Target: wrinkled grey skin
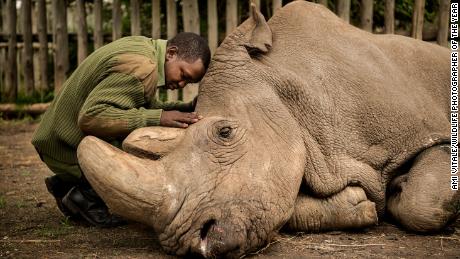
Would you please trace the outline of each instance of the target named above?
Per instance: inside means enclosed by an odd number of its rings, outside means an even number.
[[[156,127],[139,129],[125,139],[123,152],[94,137],[85,137],[78,150],[80,164],[89,181],[114,212],[152,226],[165,250],[179,255],[198,253],[206,257],[221,256],[236,257],[262,247],[281,226],[296,231],[319,231],[367,227],[376,224],[386,213],[407,229],[420,232],[438,231],[458,217],[459,195],[450,190],[449,181],[449,89],[449,50],[435,45],[400,36],[370,34],[345,23],[324,7],[298,0],[279,10],[268,22],[253,9],[253,16],[227,37],[216,52],[209,69],[201,84],[196,111],[205,118],[185,130]]]

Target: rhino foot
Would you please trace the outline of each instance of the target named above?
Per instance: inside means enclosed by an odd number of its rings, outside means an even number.
[[[293,215],[286,225],[288,229],[296,231],[315,232],[333,230],[357,229],[375,225],[378,221],[376,206],[374,202],[368,200],[365,193],[361,187],[345,187],[344,190],[330,197],[323,199],[314,198],[303,194],[299,196],[296,202],[295,210]]]

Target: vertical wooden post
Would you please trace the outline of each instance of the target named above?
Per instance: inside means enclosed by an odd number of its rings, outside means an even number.
[[[218,45],[218,31],[217,4],[216,0],[208,0],[207,3],[208,28],[208,41],[210,49],[212,54],[214,54],[216,49]]]
[[[237,27],[238,19],[238,1],[230,0],[226,0],[226,35],[228,35]]]
[[[449,16],[450,1],[448,0],[442,0],[440,1],[439,20],[439,28],[437,36],[437,42],[439,45],[447,47],[448,45],[448,38],[449,26],[450,14]]]
[[[159,39],[161,36],[161,20],[160,0],[152,0],[152,35],[151,35],[153,39]]]
[[[338,0],[337,3],[337,15],[344,20],[349,23],[350,18],[350,14],[351,0]]]
[[[425,0],[415,0],[414,7],[414,11],[412,19],[412,29],[411,36],[414,38],[422,40],[424,16],[425,8]]]
[[[372,32],[373,22],[373,0],[361,0],[361,26],[362,29],[369,32]]]
[[[385,0],[385,9],[384,13],[385,33],[390,34],[394,34],[394,27],[395,21],[394,17],[395,9],[395,0]]]
[[[272,1],[273,14],[279,9],[282,7],[282,0],[272,0],[273,2]]]
[[[193,32],[197,34],[200,34],[200,24],[199,15],[198,4],[197,0],[183,0],[182,3],[182,14],[184,29],[184,31],[189,32]]]
[[[260,0],[250,0],[248,1],[249,3],[249,16],[253,15],[252,14],[252,12],[250,10],[251,3],[254,3],[255,4],[257,9],[260,11],[261,6],[260,8],[261,3]]]
[[[76,3],[76,10],[77,14],[76,15],[77,25],[78,57],[78,64],[81,64],[86,57],[87,57],[88,51],[88,41],[87,28],[86,15],[85,0],[77,0]]]
[[[170,39],[176,35],[177,33],[177,16],[176,5],[175,0],[167,0],[167,38]]]
[[[318,0],[317,3],[318,3],[325,6],[326,7],[328,7],[328,0]]]
[[[18,84],[17,79],[17,51],[16,47],[17,43],[16,22],[17,17],[16,8],[16,0],[7,0],[8,30],[9,35],[8,46],[8,64],[6,68],[6,82],[5,100],[9,102],[15,102],[17,97],[17,90]]]
[[[131,28],[131,35],[141,35],[140,16],[140,5],[139,0],[130,0],[130,6],[131,12],[130,16]]]
[[[68,69],[69,63],[68,35],[67,30],[67,0],[52,0],[53,8],[54,30],[53,28],[55,41],[54,44],[54,72],[55,94],[59,92],[66,79],[66,74]]]
[[[94,0],[94,23],[95,21],[94,27],[94,31],[93,35],[94,39],[94,45],[95,49],[102,47],[104,45],[103,38],[103,29],[102,16],[103,4],[102,0]]]
[[[183,23],[184,27],[184,31],[188,32],[192,32],[200,35],[200,21],[198,4],[198,0],[183,0],[182,11]],[[189,84],[184,88],[182,90],[183,94],[181,99],[186,102],[191,101],[198,93],[198,84]]]
[[[121,0],[114,0],[113,3],[112,12],[113,26],[112,37],[112,41],[114,41],[122,37],[122,15],[121,4]]]
[[[177,13],[175,0],[167,0],[167,38],[170,39],[174,37],[177,33]],[[178,99],[178,92],[176,89],[175,91],[167,90],[167,101],[177,101]]]
[[[39,41],[39,58],[40,76],[40,80],[41,84],[40,88],[42,92],[48,90],[48,50],[47,27],[47,21],[46,4],[46,0],[38,0],[37,4],[38,12],[38,17],[37,30]]]
[[[7,11],[6,0],[0,0],[0,7],[1,23],[0,32],[4,34],[5,36],[8,32],[7,31]],[[3,96],[2,96],[5,92],[5,69],[6,65],[2,65],[1,67],[0,65],[0,101],[2,100]],[[0,64],[7,64],[6,56],[6,52],[5,48],[0,48]]]
[[[25,93],[26,96],[31,96],[34,91],[34,76],[33,57],[32,34],[32,5],[31,0],[22,0],[22,11],[23,17],[22,22],[23,36],[24,44],[23,69],[24,73]]]

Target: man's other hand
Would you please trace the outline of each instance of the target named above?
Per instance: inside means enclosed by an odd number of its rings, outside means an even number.
[[[172,110],[174,111],[163,111],[160,120],[160,125],[162,126],[171,127],[182,128],[186,128],[191,124],[198,122],[203,117],[199,115],[198,115],[194,112],[190,113],[182,112]]]

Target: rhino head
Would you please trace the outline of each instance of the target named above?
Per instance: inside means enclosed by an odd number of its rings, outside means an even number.
[[[273,233],[280,229],[291,216],[304,169],[305,151],[297,122],[281,102],[276,93],[270,73],[263,69],[258,57],[269,51],[272,45],[272,34],[265,18],[252,6],[252,16],[228,36],[216,52],[209,69],[201,83],[196,111],[205,118],[185,130],[156,127],[139,129],[131,134],[124,142],[124,152],[94,137],[86,137],[79,146],[78,156],[81,167],[90,183],[106,202],[112,211],[127,218],[142,222],[153,227],[164,249],[168,252],[177,254],[198,253],[207,257],[224,255],[236,256],[264,245]]]

